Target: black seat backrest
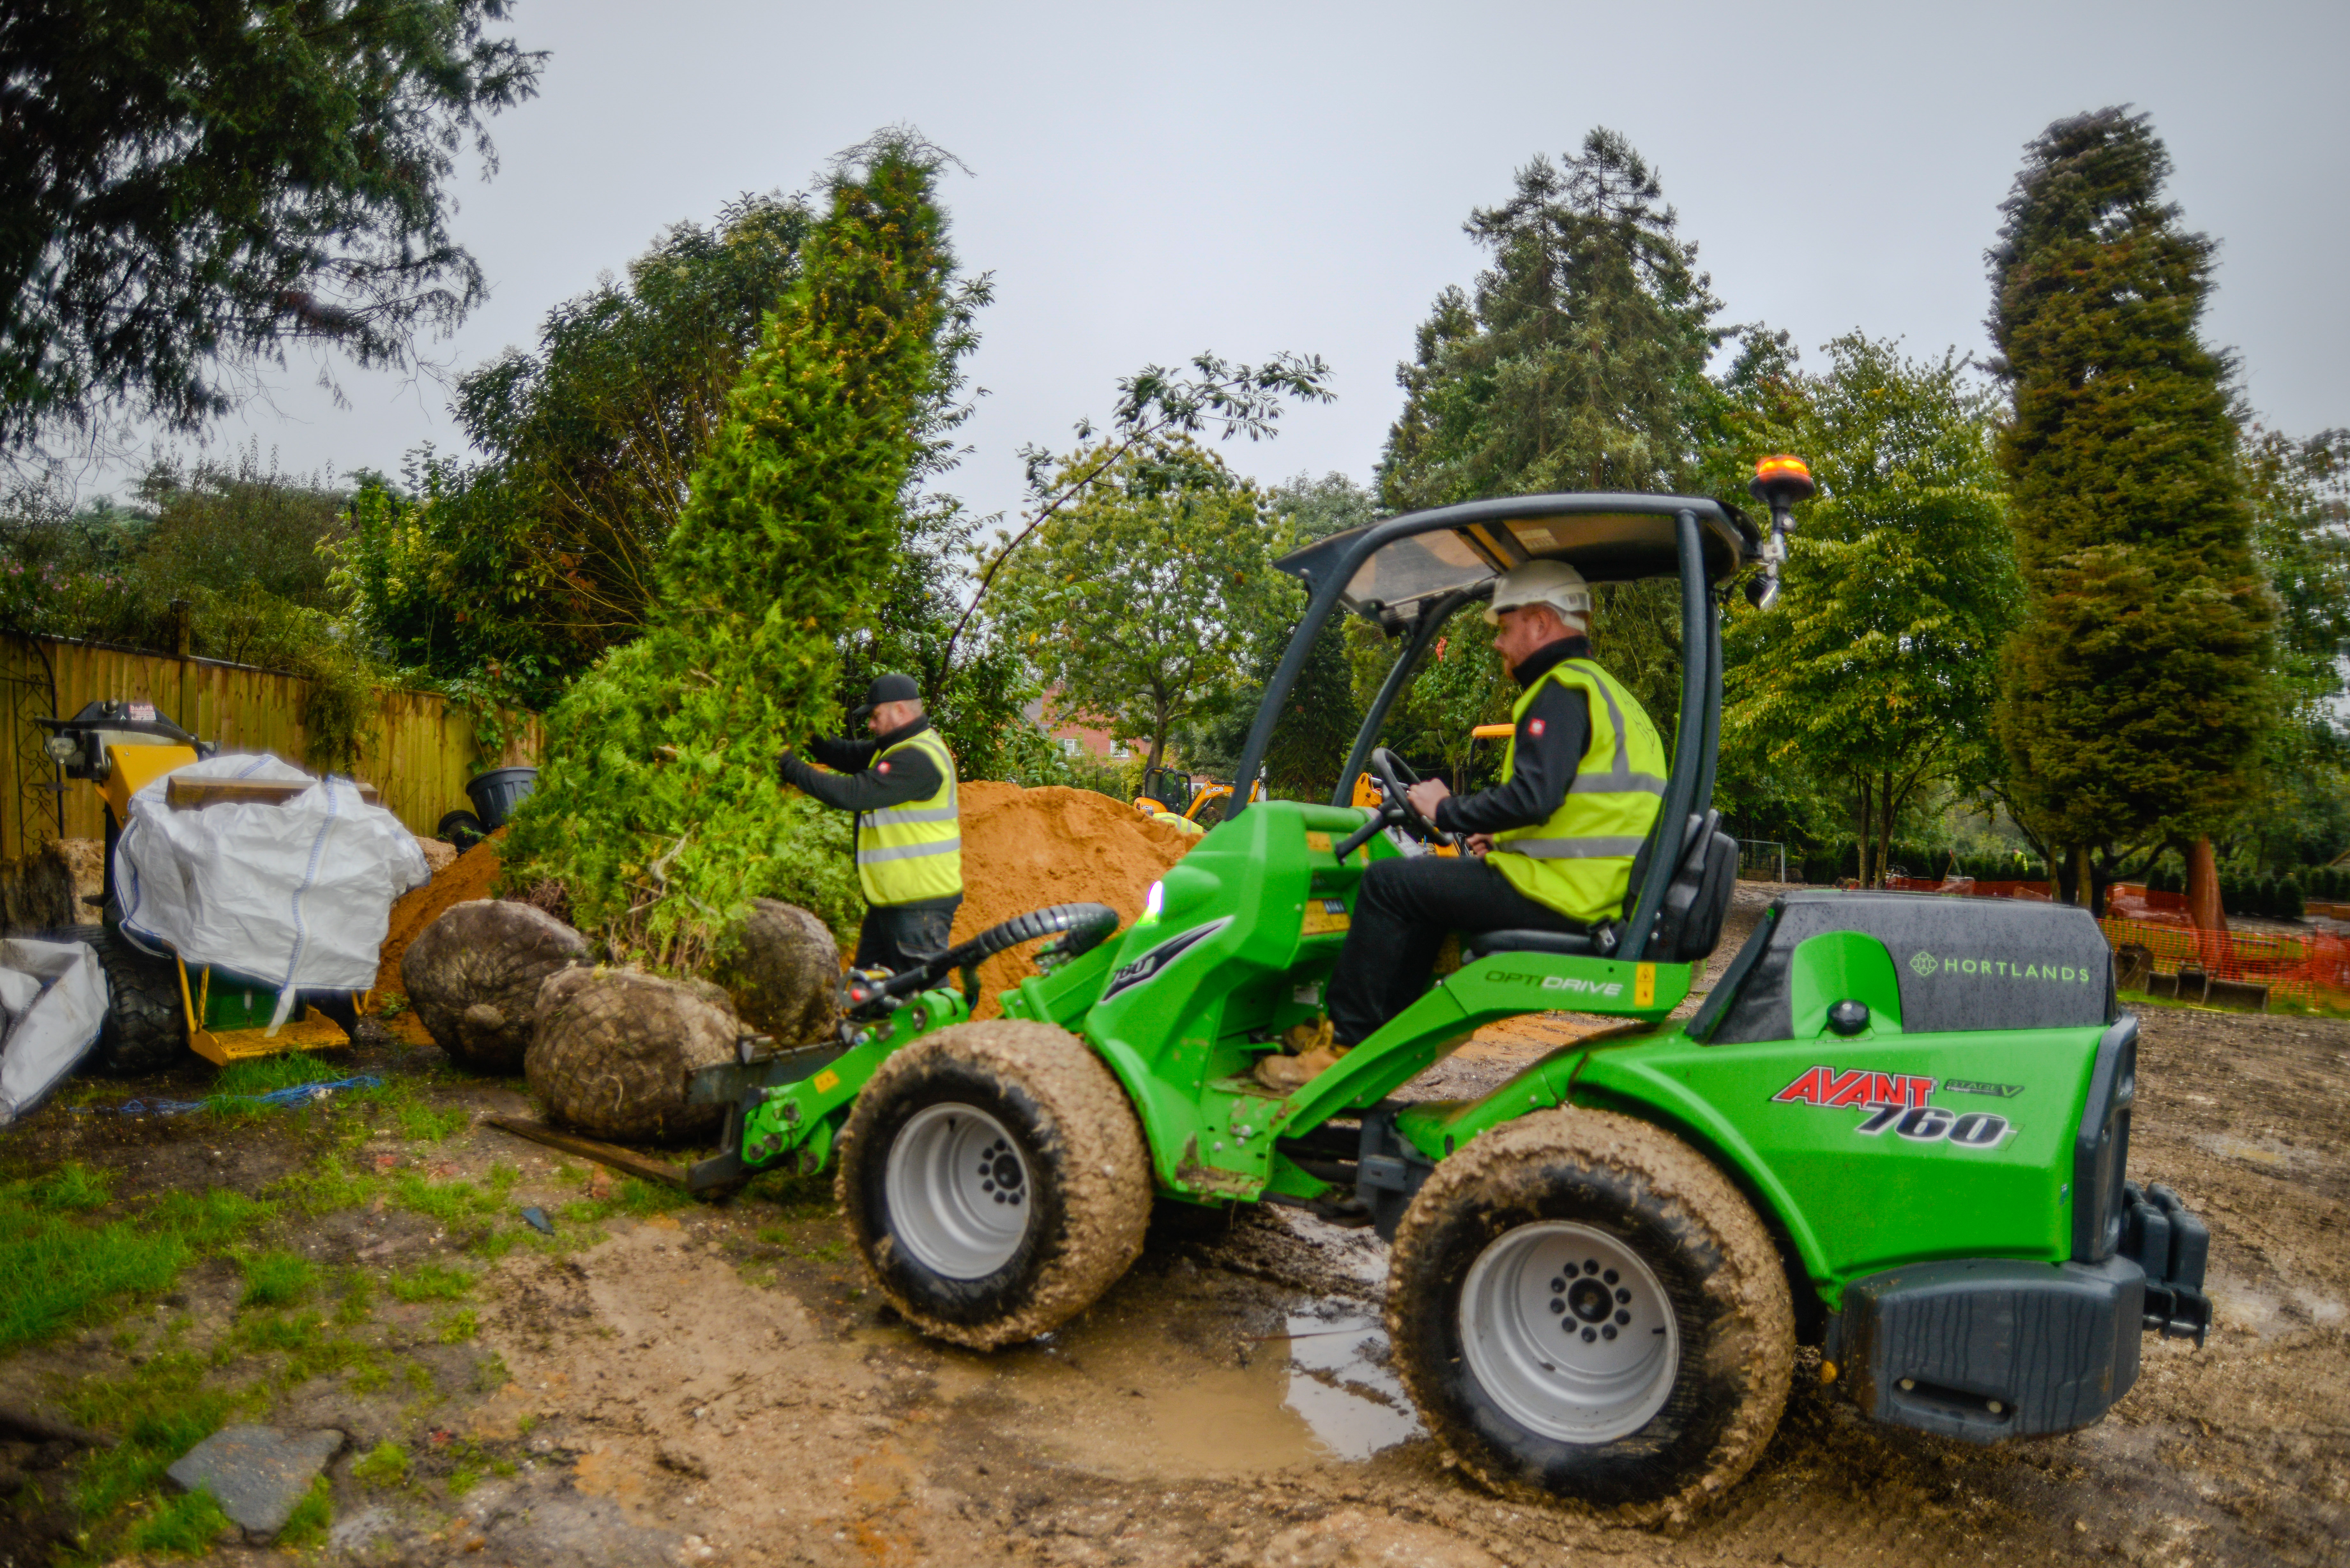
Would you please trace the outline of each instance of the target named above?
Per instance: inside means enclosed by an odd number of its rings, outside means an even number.
[[[1690,962],[1709,955],[1716,945],[1734,891],[1738,862],[1737,840],[1720,831],[1720,813],[1709,810],[1701,816],[1691,815],[1677,873],[1668,886],[1645,956],[1657,961]],[[1646,847],[1636,860],[1627,902],[1637,900],[1648,855]]]

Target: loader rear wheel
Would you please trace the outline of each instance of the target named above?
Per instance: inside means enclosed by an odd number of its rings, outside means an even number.
[[[1774,1431],[1788,1394],[1794,1362],[1794,1320],[1787,1280],[1768,1233],[1744,1198],[1710,1162],[1668,1133],[1629,1118],[1586,1109],[1535,1113],[1485,1135],[1440,1164],[1402,1219],[1393,1253],[1387,1318],[1397,1366],[1426,1423],[1453,1457],[1493,1491],[1525,1501],[1575,1500],[1638,1524],[1680,1519],[1726,1491],[1753,1465]]]
[[[1032,1021],[999,1020],[941,1029],[888,1057],[859,1095],[840,1140],[836,1192],[858,1248],[887,1298],[918,1330],[972,1348],[992,1349],[1048,1333],[1089,1305],[1123,1274],[1139,1253],[1153,1197],[1146,1143],[1123,1089],[1097,1055],[1067,1032]]]

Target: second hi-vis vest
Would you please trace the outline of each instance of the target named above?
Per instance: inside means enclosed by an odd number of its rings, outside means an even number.
[[[1631,865],[1660,811],[1669,766],[1663,743],[1652,722],[1627,691],[1593,660],[1569,659],[1551,667],[1519,696],[1512,712],[1514,725],[1547,682],[1584,692],[1589,711],[1589,746],[1561,805],[1544,823],[1496,834],[1489,862],[1527,898],[1586,924],[1620,917],[1628,888]],[[1514,774],[1514,732],[1503,763],[1504,783]]]
[[[909,750],[920,750],[937,766],[942,781],[940,789],[929,798],[903,805],[858,814],[856,833],[856,859],[862,890],[870,903],[892,905],[957,896],[963,891],[956,771],[948,749],[935,730],[926,728],[879,753],[875,763]]]

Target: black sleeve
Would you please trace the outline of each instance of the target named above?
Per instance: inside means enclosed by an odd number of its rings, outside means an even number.
[[[871,763],[879,743],[872,739],[859,740],[847,737],[820,738],[810,740],[807,749],[818,763],[839,773],[855,774],[863,772]]]
[[[1589,743],[1588,701],[1584,692],[1552,682],[1535,697],[1517,724],[1513,777],[1506,784],[1466,796],[1449,796],[1438,805],[1437,826],[1456,833],[1490,834],[1538,824],[1550,818],[1564,800]]]
[[[919,750],[906,750],[890,758],[887,763],[853,774],[825,772],[787,753],[778,762],[780,779],[828,805],[846,810],[863,812],[909,805],[938,793],[943,782],[935,764]]]

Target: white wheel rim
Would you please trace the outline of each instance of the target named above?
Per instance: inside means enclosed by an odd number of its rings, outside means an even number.
[[[1678,1329],[1668,1297],[1649,1267],[1625,1242],[1578,1222],[1545,1221],[1513,1228],[1488,1245],[1471,1268],[1461,1297],[1460,1324],[1467,1362],[1481,1388],[1514,1420],[1537,1434],[1571,1444],[1606,1444],[1638,1431],[1663,1407],[1672,1389],[1679,1366]]]
[[[986,1113],[966,1105],[939,1104],[918,1112],[899,1130],[889,1149],[885,1178],[889,1229],[898,1244],[927,1269],[947,1278],[972,1281],[994,1273],[1014,1256],[1026,1232],[1032,1211],[1033,1179],[1021,1147],[1004,1126]]]

